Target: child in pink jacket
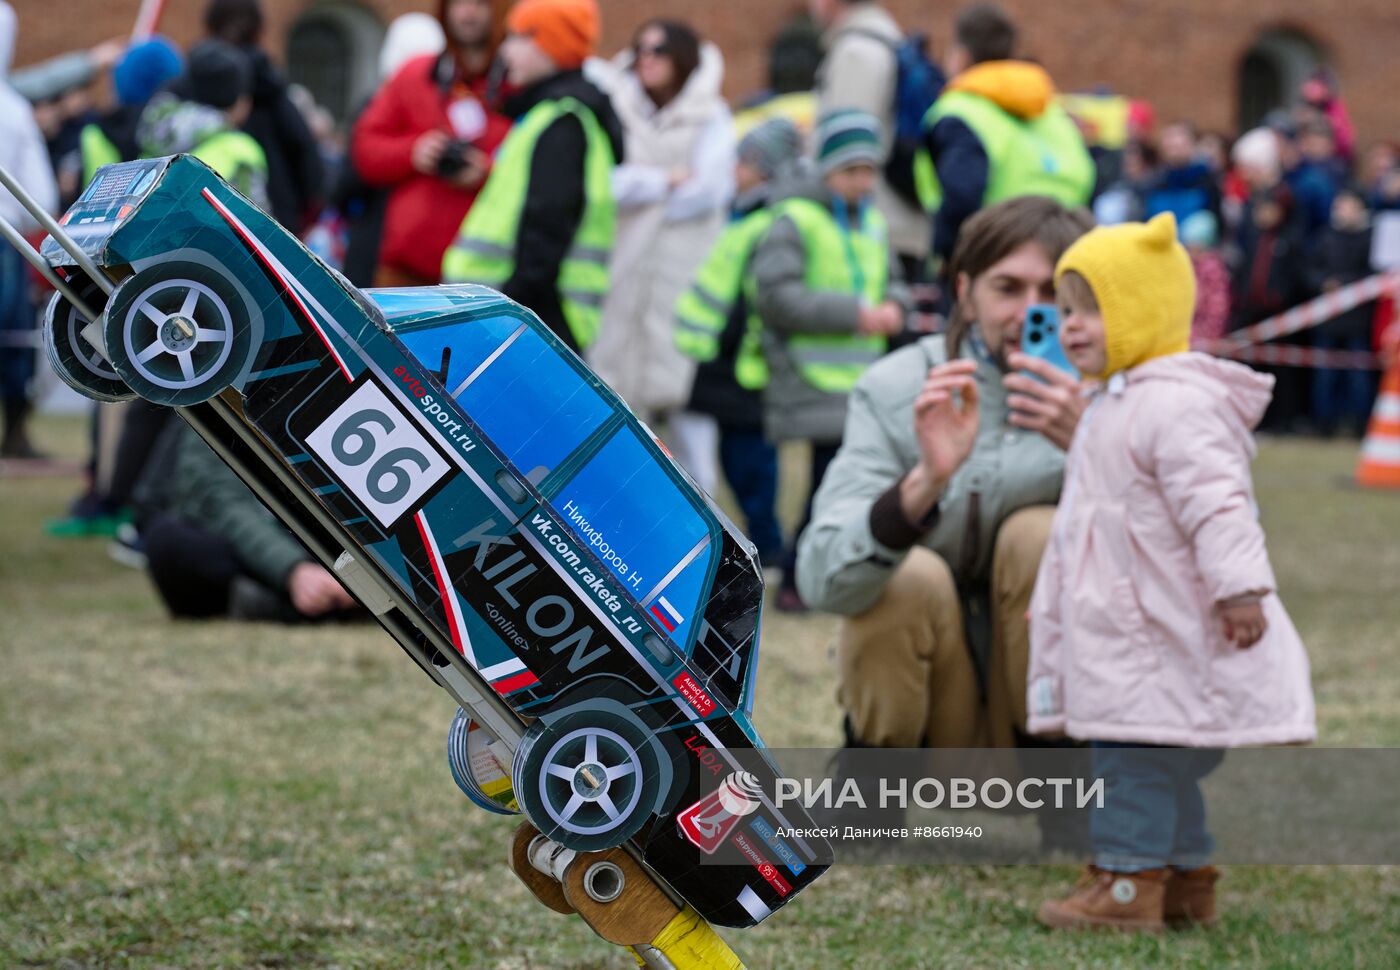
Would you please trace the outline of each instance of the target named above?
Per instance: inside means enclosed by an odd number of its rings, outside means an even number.
[[[1225,746],[1304,743],[1316,738],[1307,653],[1278,597],[1251,488],[1252,430],[1270,400],[1273,380],[1238,364],[1187,351],[1196,290],[1190,257],[1177,241],[1174,217],[1166,213],[1150,221],[1095,229],[1066,250],[1056,269],[1065,353],[1080,371],[1103,382],[1083,416],[1069,452],[1065,484],[1031,604],[1028,730],[1089,741],[1096,777],[1104,779],[1105,801],[1090,817],[1095,860],[1072,895],[1042,905],[1037,919],[1055,928],[1115,927],[1159,932],[1167,924],[1215,921],[1214,870],[1199,781],[1219,763]]]

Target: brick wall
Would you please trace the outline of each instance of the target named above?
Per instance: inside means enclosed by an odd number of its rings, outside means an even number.
[[[1300,30],[1320,44],[1339,76],[1362,141],[1400,138],[1400,101],[1393,93],[1400,76],[1395,53],[1400,50],[1400,3],[1391,0],[1001,0],[1022,26],[1024,53],[1043,62],[1063,89],[1087,89],[1099,84],[1153,101],[1163,119],[1186,117],[1207,128],[1234,129],[1237,100],[1237,77],[1241,60],[1260,31],[1282,27]],[[788,17],[804,9],[800,0],[604,0],[604,50],[613,52],[628,42],[634,25],[651,15],[685,18],[724,49],[728,65],[727,93],[737,97],[763,85],[767,41]],[[11,0],[20,15],[20,34],[15,63],[22,65],[69,48],[129,32],[137,0],[57,4],[50,0]],[[905,27],[929,32],[940,52],[947,43],[953,13],[961,4],[952,0],[889,0],[889,7]],[[201,0],[169,0],[162,29],[183,43],[198,37]],[[279,56],[288,26],[313,0],[267,0],[270,48]],[[385,19],[408,10],[435,10],[435,0],[368,0],[363,4]]]

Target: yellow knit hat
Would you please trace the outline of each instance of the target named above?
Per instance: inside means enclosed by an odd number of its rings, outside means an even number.
[[[1107,355],[1104,373],[1088,376],[1103,379],[1154,358],[1188,350],[1196,297],[1196,282],[1189,254],[1177,240],[1175,217],[1164,212],[1147,223],[1131,223],[1095,228],[1072,244],[1062,255],[1054,272],[1057,285],[1065,272],[1074,271],[1086,279],[1097,301],[1104,324]]]

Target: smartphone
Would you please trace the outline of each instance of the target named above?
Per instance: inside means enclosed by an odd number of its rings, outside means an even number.
[[[1081,375],[1066,357],[1060,339],[1058,309],[1053,305],[1039,304],[1028,307],[1020,341],[1022,352],[1040,359],[1065,372],[1077,380]],[[1043,379],[1028,370],[1021,373],[1038,380]]]

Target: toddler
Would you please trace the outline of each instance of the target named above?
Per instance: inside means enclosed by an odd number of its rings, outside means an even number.
[[[1192,266],[1169,213],[1150,221],[1095,229],[1067,249],[1056,268],[1064,350],[1079,371],[1102,382],[1079,425],[1068,456],[1065,486],[1031,604],[1028,728],[1032,733],[1061,734],[1090,743],[1095,776],[1104,780],[1105,801],[1090,817],[1094,861],[1072,894],[1041,906],[1037,919],[1054,929],[1110,927],[1147,931],[1215,920],[1214,868],[1199,781],[1217,765],[1226,746],[1304,743],[1316,737],[1307,654],[1279,599],[1257,516],[1250,474],[1254,428],[1269,402],[1273,380],[1238,364],[1187,351],[1196,292]]]

